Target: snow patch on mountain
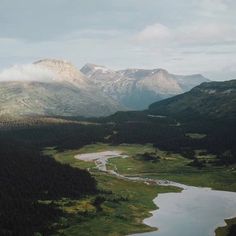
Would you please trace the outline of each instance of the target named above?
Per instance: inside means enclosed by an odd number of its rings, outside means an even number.
[[[150,104],[156,101],[182,93],[198,85],[203,82],[210,81],[200,75],[194,75],[186,76],[170,74],[169,72],[163,69],[139,69],[135,68],[117,71],[109,69],[106,67],[93,64],[86,64],[81,70],[86,76],[96,83],[97,87],[101,89],[105,93],[122,104],[132,109],[143,109],[147,108]]]

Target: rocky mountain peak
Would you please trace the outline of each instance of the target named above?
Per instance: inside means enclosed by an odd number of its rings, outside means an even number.
[[[47,69],[55,73],[55,78],[53,78],[54,80],[67,82],[72,83],[78,86],[82,87],[87,85],[89,81],[87,79],[83,73],[81,73],[79,69],[75,67],[72,63],[69,62],[64,60],[52,59],[45,59],[41,60],[34,62],[34,64]]]
[[[97,73],[97,72],[106,74],[107,73],[113,73],[113,71],[105,66],[99,65],[88,63],[86,64],[84,64],[86,65],[82,67],[80,71],[85,74],[85,75],[89,77],[95,73]]]
[[[96,83],[97,87],[99,87],[103,92],[127,107],[134,109],[144,109],[153,102],[178,94],[182,93],[189,90],[195,86],[200,84],[208,80],[201,75],[189,75],[185,76],[179,75],[175,75],[170,73],[166,70],[161,68],[153,69],[146,69],[130,68],[123,70],[112,70],[105,67],[92,64],[86,64],[81,70],[86,76]]]

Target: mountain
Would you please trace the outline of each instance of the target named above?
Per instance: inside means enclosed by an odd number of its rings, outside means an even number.
[[[52,79],[53,81],[70,83],[80,88],[89,89],[93,86],[92,82],[86,78],[84,74],[83,74],[72,64],[71,63],[64,60],[48,59],[43,59],[45,60],[40,60],[33,63],[33,64],[47,69],[55,73],[55,75]]]
[[[156,115],[169,115],[178,117],[182,117],[196,119],[199,117],[202,117],[216,119],[227,119],[236,120],[236,80],[230,80],[232,81],[218,82],[212,82],[204,83],[183,94],[152,104],[149,108],[149,113]]]
[[[98,90],[94,82],[85,77],[78,69],[68,62],[59,60],[46,59],[34,63],[31,67],[31,71],[36,71],[45,70],[41,77],[37,73],[37,78],[32,77],[32,78],[25,80],[20,78],[15,81],[6,80],[2,79],[0,83],[0,116],[9,115],[13,116],[26,115],[74,116],[102,116],[111,114],[116,111],[124,109],[114,100]],[[46,72],[49,72],[49,76],[45,78]]]
[[[230,165],[236,162],[236,80],[222,82],[212,82],[204,83],[183,94],[154,103],[147,110],[141,111],[126,111],[118,112],[106,118],[98,118],[107,123],[113,122],[113,133],[109,137],[109,141],[113,143],[152,143],[159,149],[179,153],[184,156],[191,159],[195,157],[196,150],[201,150],[207,153],[214,154],[217,159],[212,159],[203,164],[208,167],[209,164],[214,166],[223,165]],[[197,161],[195,164],[199,164]]]
[[[104,116],[109,115],[119,110],[136,109],[138,110],[147,108],[151,103],[179,94],[207,80],[207,79],[200,75],[183,76],[171,74],[165,70],[161,69],[148,70],[138,69],[131,69],[116,71],[109,69],[105,67],[92,64],[86,64],[81,70],[77,69],[74,65],[64,60],[44,59],[27,66],[11,68],[0,73],[0,117],[11,115],[12,117],[28,115],[57,116],[83,116],[87,117]]]
[[[209,80],[201,75],[194,75],[184,76],[171,74],[167,71],[162,69],[144,70],[146,69],[131,69],[115,71],[105,67],[92,64],[86,64],[81,70],[86,76],[95,82],[98,87],[105,93],[125,106],[131,109],[137,109],[139,110],[147,108],[151,103],[182,93],[200,84]]]

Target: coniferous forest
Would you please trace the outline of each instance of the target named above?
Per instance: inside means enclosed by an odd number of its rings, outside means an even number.
[[[224,121],[200,120],[193,122],[185,122],[186,125],[176,126],[176,119],[149,118],[145,112],[131,113],[118,113],[110,117],[95,119],[88,119],[91,124],[83,125],[76,122],[77,118],[72,119],[75,123],[56,124],[44,125],[21,125],[13,128],[9,127],[0,131],[0,157],[1,161],[0,170],[0,210],[1,218],[0,225],[1,235],[31,235],[37,231],[45,235],[51,234],[50,224],[63,214],[54,201],[62,198],[79,199],[86,195],[92,195],[97,192],[96,181],[86,170],[75,169],[68,165],[64,165],[57,162],[49,156],[45,156],[42,151],[45,147],[55,147],[59,150],[78,148],[88,144],[100,142],[106,142],[115,145],[123,143],[153,143],[153,146],[164,150],[177,152],[190,159],[194,159],[191,150],[196,149],[205,149],[207,152],[216,154],[218,158],[213,164],[216,165],[227,165],[235,163],[235,128],[234,123],[221,123]],[[204,138],[198,139],[193,139],[185,135],[187,132],[206,134]],[[42,203],[50,199],[50,204]],[[193,165],[198,165],[200,164],[193,161]],[[218,145],[220,139],[221,145]]]

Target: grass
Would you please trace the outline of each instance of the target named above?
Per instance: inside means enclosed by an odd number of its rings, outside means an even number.
[[[157,208],[152,201],[159,193],[173,191],[177,191],[176,188],[153,186],[149,186],[142,183],[121,180],[111,176],[102,174],[96,176],[100,188],[111,191],[113,196],[120,196],[127,197],[127,201],[116,202],[107,200],[102,204],[102,211],[82,217],[79,215],[75,215],[71,217],[68,227],[60,231],[57,235],[66,235],[70,236],[77,235],[89,236],[94,235],[124,235],[151,231],[156,229],[142,224],[142,220],[150,215],[149,211]]]
[[[130,158],[124,159],[119,160],[114,158],[115,159],[110,160],[111,164],[110,166],[116,166],[117,170],[121,173],[125,175],[140,175],[160,179],[170,180],[193,186],[210,187],[214,189],[230,191],[236,191],[236,184],[235,180],[236,176],[236,170],[232,167],[206,167],[200,170],[186,165],[190,162],[189,161],[177,156],[175,160],[161,159],[159,163],[143,163],[143,161],[136,160],[130,156]]]
[[[81,150],[68,150],[64,152],[57,152],[57,150],[52,147],[53,148],[48,148],[44,150],[44,154],[47,155],[53,156],[54,159],[59,162],[64,164],[68,164],[74,167],[82,169],[94,168],[95,166],[96,165],[92,162],[87,162],[75,159],[74,156],[82,152],[79,151]]]
[[[188,166],[187,164],[191,162],[191,160],[185,158],[178,154],[171,153],[158,150],[155,150],[160,158],[160,162],[152,162],[140,160],[135,157],[135,155],[130,155],[130,157],[124,159],[116,158],[110,159],[109,164],[109,168],[114,169],[112,168],[116,167],[118,172],[124,175],[130,176],[134,175],[138,175],[145,176],[158,179],[170,180],[193,186],[210,187],[214,189],[220,190],[231,191],[236,191],[236,166],[234,165],[226,167],[227,166],[218,166],[206,165],[206,167],[199,169],[195,167]],[[204,157],[202,155],[201,159],[205,158],[205,160],[213,159],[214,156],[209,155]],[[150,146],[149,145],[150,151],[153,151]],[[138,147],[137,152],[141,151]]]
[[[194,139],[202,139],[206,137],[207,135],[206,134],[192,133],[186,133],[186,136],[191,138]]]
[[[93,162],[86,162],[75,159],[74,156],[80,153],[100,152],[110,150],[118,150],[127,155],[127,158],[113,158],[109,160],[108,169],[116,169],[119,173],[129,176],[139,176],[171,180],[182,183],[195,186],[211,187],[215,189],[223,190],[236,191],[236,186],[235,179],[236,175],[235,166],[225,167],[216,167],[208,165],[202,169],[198,169],[187,165],[191,160],[185,158],[178,154],[156,150],[150,144],[144,145],[129,145],[125,144],[117,146],[108,145],[100,143],[86,146],[78,150],[70,150],[63,152],[57,152],[54,148],[49,148],[44,151],[47,154],[51,155],[59,162],[68,164],[74,167],[88,169],[97,180],[99,189],[109,191],[113,191],[111,195],[108,194],[101,206],[102,210],[97,211],[92,202],[96,196],[90,197],[80,200],[71,201],[70,199],[64,199],[59,204],[67,216],[62,219],[61,228],[56,235],[62,235],[105,236],[115,236],[152,231],[156,229],[142,224],[143,219],[150,215],[150,211],[156,209],[155,205],[152,201],[158,194],[168,192],[181,191],[174,187],[167,187],[152,185],[147,185],[143,183],[124,180],[115,177],[98,171]],[[156,162],[143,160],[137,157],[137,154],[147,153],[145,152],[155,153],[160,159]],[[197,157],[202,159],[209,160],[216,157],[207,154],[198,156],[200,151],[196,151]],[[226,236],[221,232],[229,232],[227,227],[217,229],[217,236]],[[225,222],[231,224],[230,220]],[[122,196],[125,200],[120,200]],[[235,225],[235,220],[231,222]]]
[[[216,234],[216,236],[226,236],[230,235],[230,232],[231,226],[236,225],[236,218],[231,218],[233,219],[227,219],[225,220],[226,224],[226,226],[217,228],[215,232]],[[232,236],[234,235],[232,234],[231,234]]]
[[[117,171],[122,174],[127,176],[138,175],[161,179],[165,179],[174,181],[193,186],[210,187],[217,190],[236,191],[236,165],[228,166],[218,166],[206,165],[206,167],[199,169],[186,165],[192,161],[185,158],[178,154],[163,151],[153,148],[151,144],[143,145],[129,145],[125,144],[116,146],[101,143],[88,145],[78,150],[74,150],[58,153],[53,149],[47,149],[46,154],[53,154],[54,158],[58,161],[69,164],[75,167],[84,168],[90,168],[96,172],[94,163],[80,161],[75,159],[74,156],[79,153],[83,153],[96,152],[108,150],[119,150],[130,157],[126,158],[113,158],[109,160],[108,168],[111,169],[117,168]],[[160,162],[143,161],[136,158],[137,154],[145,153],[146,152],[157,152],[157,154],[160,158]],[[201,150],[196,150],[197,158],[207,161],[216,158],[212,155],[199,156],[198,154]]]
[[[116,147],[105,144],[97,144],[86,146],[79,150],[71,150],[63,152],[58,152],[52,148],[45,149],[45,154],[52,155],[56,160],[78,168],[90,168],[90,170],[98,182],[98,188],[106,192],[112,192],[112,194],[105,194],[105,201],[103,202],[99,211],[94,208],[93,201],[96,196],[90,197],[80,200],[63,199],[57,203],[65,213],[65,217],[61,219],[61,222],[56,222],[62,229],[55,235],[66,235],[71,236],[75,235],[92,236],[118,236],[151,231],[156,230],[156,229],[143,224],[142,221],[150,215],[149,211],[156,209],[156,205],[151,201],[160,193],[180,191],[180,189],[173,187],[150,185],[138,182],[123,180],[107,174],[97,171],[94,167],[94,163],[80,161],[74,158],[75,155],[81,153],[97,152],[107,150],[120,150],[126,154],[133,156],[135,154],[153,150],[151,145],[142,146],[140,145],[121,145]]]

